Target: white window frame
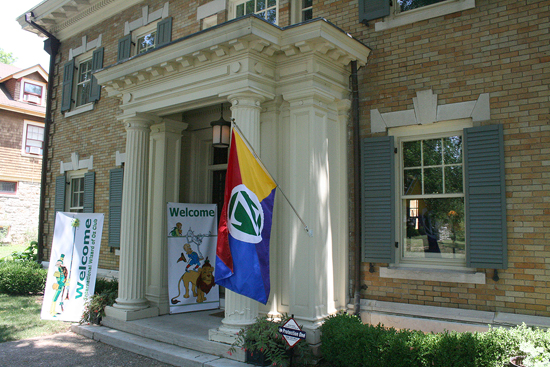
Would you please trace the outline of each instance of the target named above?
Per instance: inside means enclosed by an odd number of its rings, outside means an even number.
[[[22,78],[21,83],[20,100],[23,101],[33,104],[41,106],[45,105],[46,98],[45,100],[46,88],[47,84],[45,83],[33,80],[32,79]],[[42,87],[42,91],[40,97],[40,101],[37,103],[30,101],[25,97],[27,94],[25,91],[25,84],[31,84]],[[28,95],[37,96],[34,94],[30,94]]]
[[[44,129],[46,124],[42,123],[33,121],[24,120],[24,125],[22,141],[21,150],[21,155],[27,157],[38,157],[42,158],[43,154],[39,154],[27,153],[26,150],[27,136],[28,126],[35,126]],[[42,137],[42,143],[44,143],[44,135]],[[42,149],[44,149],[44,147],[42,144]],[[43,129],[43,134],[44,134],[44,130]]]
[[[66,192],[65,207],[66,211],[71,212],[83,212],[84,208],[84,192],[85,194],[84,185],[84,177],[88,170],[89,169],[81,169],[79,170],[71,171],[67,172],[66,182],[68,183]],[[73,181],[78,179],[82,179],[82,184],[81,191],[77,191],[82,194],[82,199],[81,206],[72,206],[72,199],[74,186],[73,185]]]
[[[397,0],[393,0],[390,9],[390,15],[381,22],[375,23],[375,31],[381,31],[437,17],[450,14],[468,9],[475,8],[475,0],[449,0],[421,7],[416,9],[408,10],[404,12],[399,12],[400,7],[399,6]]]
[[[404,211],[402,193],[402,174],[403,166],[401,150],[403,141],[419,140],[445,136],[463,135],[463,129],[472,127],[473,123],[471,118],[453,120],[426,125],[397,127],[388,129],[388,134],[394,137],[398,153],[396,157],[395,172],[395,214],[396,221],[395,226],[396,239],[401,245],[396,249],[395,266],[405,266],[409,268],[432,269],[440,269],[470,271],[466,266],[466,257],[462,260],[438,259],[411,259],[403,260],[403,240],[406,235],[403,225],[403,215]],[[464,179],[464,170],[463,172],[463,181]]]
[[[80,57],[75,60],[76,67],[74,81],[73,90],[74,88],[73,97],[74,101],[75,109],[85,106],[91,103],[86,97],[85,103],[79,104],[78,97],[79,87],[82,85],[88,85],[88,91],[91,86],[92,77],[91,79],[92,68],[92,53],[87,53],[81,57]],[[79,81],[81,74],[82,68],[84,64],[89,64],[89,69],[87,72],[90,76],[86,81],[82,82]]]
[[[229,0],[229,19],[234,19],[237,17],[236,13],[238,13],[236,9],[238,5],[246,3],[249,0]],[[275,4],[276,14],[276,22],[272,24],[278,25],[278,24],[280,17],[279,10],[280,4],[280,0],[276,0],[276,6]],[[254,11],[254,15],[258,12]],[[267,2],[269,0],[266,0],[266,4]],[[257,0],[255,0],[256,3]]]
[[[157,25],[160,19],[155,21],[137,29],[132,32],[132,44],[133,42],[132,48],[131,55],[138,55],[138,39],[155,32],[155,40],[157,36],[156,33],[157,29]],[[148,48],[148,50],[154,49],[156,47],[155,42],[152,47]]]
[[[13,183],[15,184],[15,192],[0,191],[0,195],[3,196],[13,197],[18,195],[19,183],[18,181],[6,180],[0,180],[0,182]]]

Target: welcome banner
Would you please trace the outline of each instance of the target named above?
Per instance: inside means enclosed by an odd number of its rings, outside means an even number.
[[[78,322],[83,314],[85,301],[94,294],[104,218],[104,214],[84,213],[69,213],[57,212],[56,217],[52,249],[47,277],[41,314],[41,319]]]
[[[219,288],[216,284],[214,273],[216,250],[217,220],[217,208],[215,204],[199,204],[167,203],[168,242],[168,281],[170,313],[176,313],[219,308]]]

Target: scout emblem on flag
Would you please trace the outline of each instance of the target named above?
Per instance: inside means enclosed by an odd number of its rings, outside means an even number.
[[[216,283],[221,286],[240,294],[266,304],[270,293],[269,254],[269,245],[276,184],[269,174],[264,170],[252,153],[239,134],[233,130],[227,170],[224,203],[219,224],[216,257]]]

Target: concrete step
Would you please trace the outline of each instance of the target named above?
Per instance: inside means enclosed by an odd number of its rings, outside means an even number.
[[[183,347],[169,343],[155,340],[142,336],[103,326],[87,325],[78,325],[74,324],[71,328],[73,332],[103,343],[110,345],[166,363],[176,366],[189,367],[248,367],[248,364],[230,359],[196,350]]]

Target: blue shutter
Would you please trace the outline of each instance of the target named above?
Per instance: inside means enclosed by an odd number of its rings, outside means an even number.
[[[157,31],[155,41],[155,47],[161,46],[170,42],[171,42],[172,30],[172,17],[168,17],[157,23]]]
[[[390,0],[359,0],[359,23],[365,23],[369,21],[387,16],[390,14]],[[394,0],[396,4],[398,0]]]
[[[94,206],[95,184],[95,172],[87,172],[84,176],[84,202],[83,213],[94,213]]]
[[[55,212],[64,212],[65,210],[66,185],[66,182],[65,175],[61,175],[56,177],[55,198]]]
[[[61,113],[62,112],[70,110],[72,102],[72,95],[73,81],[75,66],[75,60],[73,59],[64,65],[64,69],[62,87]]]
[[[108,244],[112,247],[120,247],[121,219],[122,200],[123,180],[123,176],[124,172],[123,168],[118,168],[110,170],[109,199],[109,235]]]
[[[394,216],[395,206],[394,140],[392,136],[386,137],[363,139],[361,146],[361,156],[362,230],[363,261],[368,262],[391,263],[395,261],[395,220]]]
[[[467,266],[475,268],[507,269],[506,202],[505,195],[503,133],[502,125],[488,125],[464,130],[464,152],[466,215]]]
[[[117,62],[119,62],[130,58],[131,49],[132,41],[131,34],[128,34],[128,35],[121,38],[118,42],[118,53]]]
[[[93,52],[92,61],[92,73],[103,68],[104,48],[100,47]],[[90,102],[96,101],[100,99],[101,87],[98,83],[96,77],[92,75],[90,92],[89,101]]]

